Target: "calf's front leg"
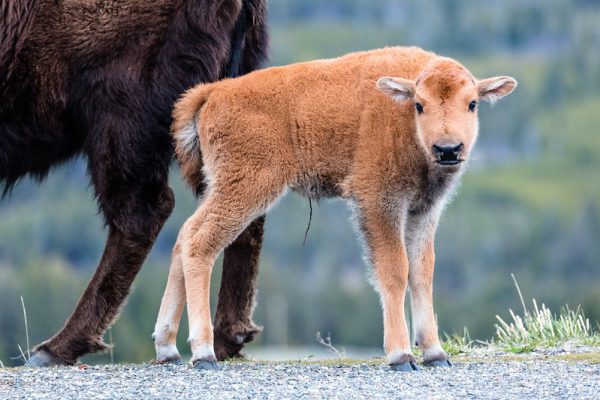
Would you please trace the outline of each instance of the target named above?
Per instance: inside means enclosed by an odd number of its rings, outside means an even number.
[[[422,349],[425,364],[429,366],[437,366],[448,367],[451,365],[447,355],[441,347],[438,335],[438,329],[435,317],[432,294],[434,266],[435,259],[433,233],[431,234],[422,250],[415,255],[415,259],[411,263],[409,278],[414,339],[416,344]]]
[[[412,371],[418,369],[415,358],[411,350],[409,335],[404,312],[405,295],[408,284],[409,265],[405,247],[400,234],[394,224],[382,213],[371,213],[363,217],[363,224],[365,237],[370,253],[370,259],[372,263],[377,287],[380,295],[383,308],[384,332],[384,348],[387,360],[394,370],[403,371]]]

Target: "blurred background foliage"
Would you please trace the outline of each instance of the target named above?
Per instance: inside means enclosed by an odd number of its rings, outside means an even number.
[[[492,336],[496,313],[505,316],[509,307],[518,309],[518,300],[509,274],[514,272],[527,297],[535,297],[557,311],[560,304],[580,305],[596,324],[600,316],[600,0],[507,0],[499,2],[456,0],[271,0],[269,4],[271,25],[273,65],[341,55],[350,51],[397,45],[416,45],[459,59],[479,77],[503,74],[514,76],[521,82],[516,92],[493,108],[481,106],[481,135],[469,171],[464,177],[461,189],[443,217],[436,240],[437,258],[434,296],[441,332],[461,331],[465,325],[473,338],[486,339]],[[377,349],[382,346],[382,321],[378,298],[371,286],[349,218],[350,214],[342,201],[313,202],[314,213],[306,245],[302,244],[309,214],[308,201],[290,193],[269,215],[260,272],[258,299],[255,320],[266,328],[253,347],[315,345],[315,332],[330,332],[334,344]],[[0,360],[10,365],[9,358],[19,354],[17,345],[26,346],[20,295],[26,303],[32,346],[57,331],[72,310],[99,259],[106,235],[85,175],[85,160],[77,159],[54,171],[42,185],[24,179],[0,205]],[[133,293],[112,331],[115,361],[149,361],[154,354],[150,337],[167,275],[169,255],[179,227],[197,203],[174,169],[170,180],[177,196],[177,207],[163,230],[134,287]],[[187,323],[182,323],[180,349],[186,352]],[[221,262],[215,269],[213,289],[217,293]],[[85,359],[89,362],[108,362],[108,354]]]

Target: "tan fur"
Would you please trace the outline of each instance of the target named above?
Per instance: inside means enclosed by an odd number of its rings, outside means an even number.
[[[176,156],[180,164],[182,174],[188,184],[196,190],[204,185],[202,171],[202,162],[200,150],[198,146],[196,114],[207,100],[212,90],[211,84],[205,84],[193,88],[187,91],[175,105],[173,112],[173,123],[171,129],[175,134],[175,150]]]
[[[161,363],[176,361],[180,359],[180,355],[176,347],[176,337],[184,305],[186,301],[185,283],[182,266],[181,253],[181,246],[177,243],[173,249],[167,285],[164,296],[162,300],[153,336],[157,355],[156,362]],[[178,243],[182,233],[181,231],[178,238]]]
[[[473,100],[498,98],[511,92],[517,82],[509,76],[478,81],[460,63],[417,48],[387,48],[350,54],[340,58],[266,69],[241,77],[191,89],[175,107],[173,134],[178,142],[177,153],[187,179],[203,166],[208,189],[200,207],[182,228],[177,246],[181,246],[181,264],[173,262],[173,268],[182,268],[187,296],[192,361],[215,358],[205,350],[213,341],[209,302],[209,283],[212,266],[218,254],[255,218],[262,213],[289,188],[312,197],[341,196],[352,204],[381,297],[384,314],[384,348],[391,364],[413,359],[403,307],[406,291],[410,286],[416,323],[414,335],[427,361],[447,359],[439,343],[432,301],[432,284],[434,264],[433,237],[443,205],[465,167],[464,163],[451,166],[439,165],[431,146],[465,145],[459,159],[466,161],[477,136],[477,116],[467,108]],[[189,147],[180,147],[180,140],[189,140],[189,130],[182,133],[191,122],[197,129],[203,163],[199,161],[200,153],[189,155]],[[181,299],[182,285],[168,284],[163,303]],[[425,111],[420,115],[414,110],[418,101]]]

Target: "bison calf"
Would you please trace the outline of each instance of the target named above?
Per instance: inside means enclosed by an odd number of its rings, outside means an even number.
[[[155,330],[158,360],[179,359],[175,339],[180,311],[187,299],[190,329],[189,340],[193,353],[191,360],[197,368],[216,368],[209,300],[210,275],[215,258],[249,223],[262,214],[290,188],[312,198],[339,196],[349,201],[355,214],[382,303],[384,316],[384,347],[388,361],[395,370],[409,371],[417,369],[404,314],[405,293],[410,286],[415,342],[422,350],[426,365],[449,366],[448,357],[440,345],[432,301],[432,283],[434,267],[434,235],[441,212],[463,171],[478,133],[477,105],[480,100],[493,101],[510,93],[518,85],[514,78],[504,76],[478,80],[458,62],[417,48],[388,48],[350,54],[339,58],[266,69],[242,77],[194,87],[175,106],[172,129],[183,174],[193,186],[202,176],[208,186],[202,203],[181,229],[174,251],[169,278]]]

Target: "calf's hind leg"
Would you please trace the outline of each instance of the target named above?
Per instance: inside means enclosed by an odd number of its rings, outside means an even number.
[[[214,337],[215,337],[214,349],[218,360],[223,360],[232,357],[241,357],[239,353],[245,343],[249,342],[261,329],[250,320],[254,307],[254,298],[258,261],[262,240],[264,221],[263,215],[251,223],[225,251],[225,258],[223,262],[223,273],[215,321]],[[157,364],[168,363],[179,364],[181,358],[176,345],[176,338],[181,317],[186,299],[185,285],[181,257],[181,232],[173,250],[168,279],[152,337],[155,344]]]
[[[154,341],[156,353],[156,358],[155,363],[159,364],[168,363],[180,364],[180,355],[177,349],[176,340],[179,325],[186,297],[185,288],[181,257],[181,234],[180,232],[172,253],[171,262],[167,283],[161,303],[159,312],[152,337]]]
[[[275,184],[269,179],[262,179],[256,176],[250,177],[237,178],[235,186],[228,186],[224,191],[217,183],[194,215],[188,219],[181,231],[182,264],[184,276],[190,329],[189,341],[192,351],[192,362],[197,369],[216,369],[213,330],[210,312],[210,278],[214,262],[218,254],[230,243],[283,192],[284,185]],[[222,180],[226,182],[231,182],[230,178]]]

